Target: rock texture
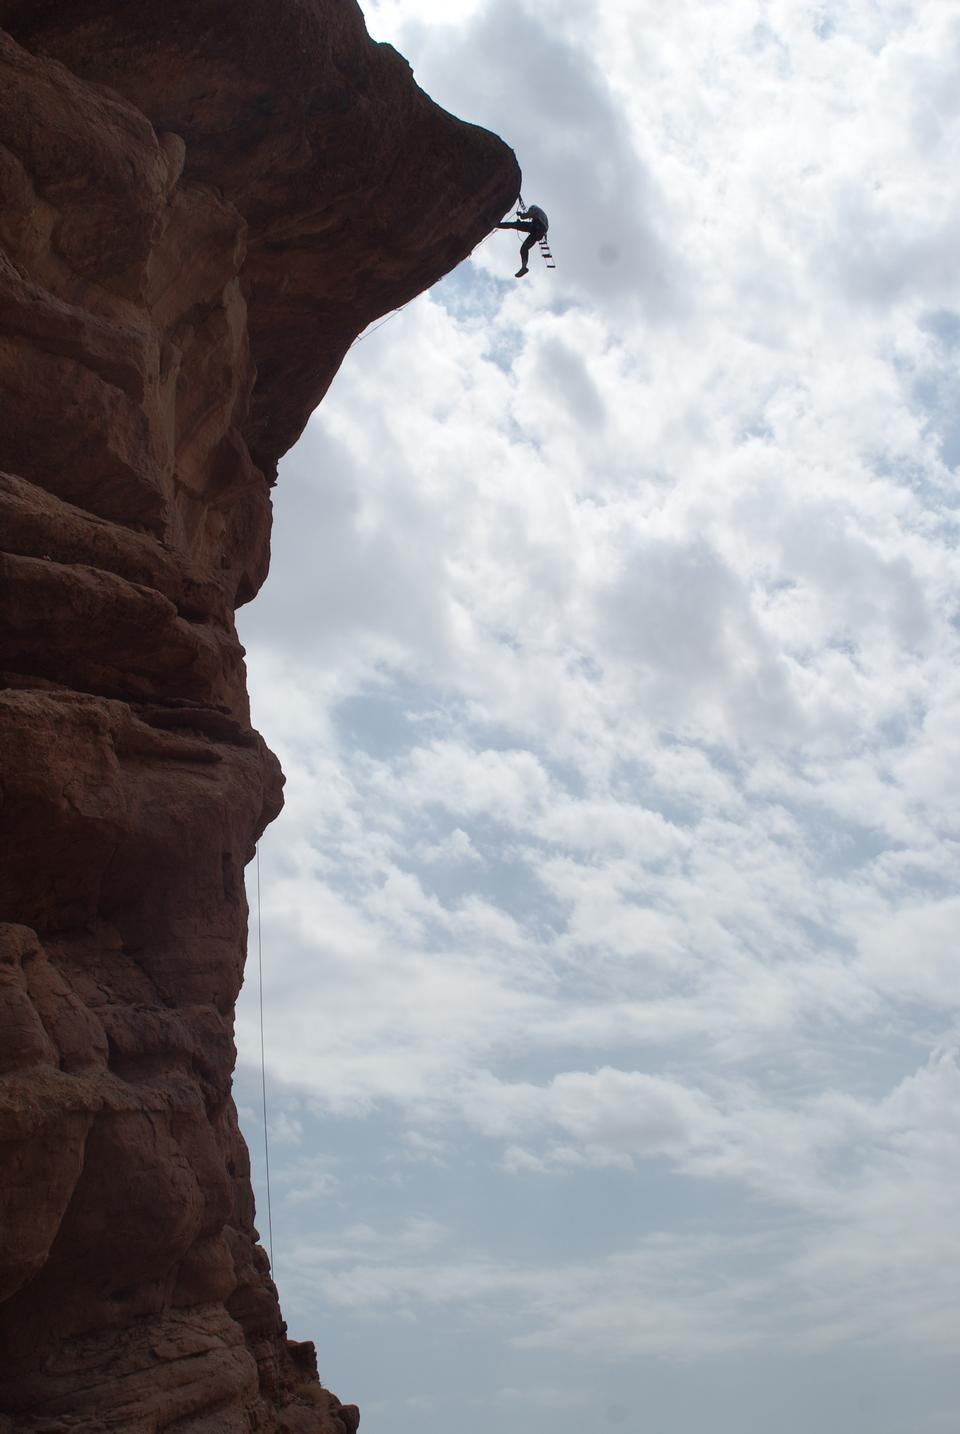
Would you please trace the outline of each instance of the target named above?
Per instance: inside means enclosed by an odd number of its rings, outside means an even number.
[[[445,115],[418,90],[402,57],[369,39],[353,0],[166,0],[0,0],[0,532],[2,536],[0,897],[0,1429],[8,1431],[294,1431],[352,1434],[359,1416],[318,1384],[313,1346],[289,1344],[256,1230],[247,1156],[232,1101],[233,1011],[246,953],[243,869],[281,800],[281,772],[250,722],[233,610],[256,594],[268,567],[272,477],[359,331],[456,265],[509,207],[520,187],[513,155],[495,137]]]

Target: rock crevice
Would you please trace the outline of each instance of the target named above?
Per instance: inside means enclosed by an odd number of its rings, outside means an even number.
[[[0,547],[0,843],[0,1429],[31,1431],[294,1431],[352,1434],[358,1417],[318,1383],[313,1347],[289,1342],[255,1224],[248,1158],[231,1096],[234,1003],[242,980],[248,926],[242,875],[262,828],[280,810],[282,774],[251,722],[233,611],[256,594],[269,566],[270,491],[279,458],[295,440],[357,334],[461,261],[515,200],[520,181],[513,155],[495,136],[446,115],[419,91],[399,54],[370,40],[353,0],[253,0],[227,10],[216,0],[142,7],[113,0],[0,0]]]

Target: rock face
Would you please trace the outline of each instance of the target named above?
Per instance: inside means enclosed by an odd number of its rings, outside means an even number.
[[[418,90],[402,57],[369,39],[353,0],[170,0],[162,6],[107,0],[0,0],[0,532],[2,536],[0,898],[0,1429],[11,1431],[320,1431],[353,1434],[358,1416],[319,1385],[312,1346],[288,1344],[265,1254],[257,1243],[248,1159],[231,1096],[234,1003],[243,975],[247,919],[242,870],[282,798],[279,766],[251,727],[233,610],[256,594],[268,567],[272,476],[359,331],[456,265],[506,211],[520,188],[514,157],[497,138],[445,115]]]

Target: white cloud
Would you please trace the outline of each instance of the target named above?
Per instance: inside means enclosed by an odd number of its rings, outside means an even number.
[[[421,860],[431,863],[444,863],[457,864],[482,862],[483,858],[473,844],[468,834],[456,826],[445,838],[438,842],[423,844],[418,850],[417,854]]]

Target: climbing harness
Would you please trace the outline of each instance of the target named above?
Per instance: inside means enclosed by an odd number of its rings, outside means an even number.
[[[267,1199],[268,1243],[271,1271],[275,1281],[276,1271],[274,1262],[269,1151],[267,1098],[265,1064],[263,981],[262,928],[260,858],[258,842],[256,849],[257,938],[258,950],[259,1004],[261,1075],[266,1195]]]

